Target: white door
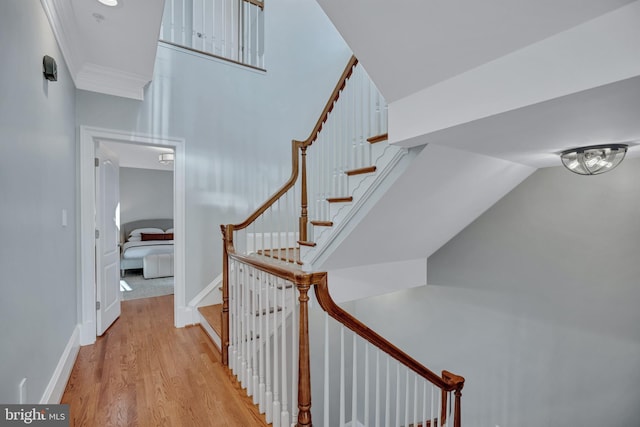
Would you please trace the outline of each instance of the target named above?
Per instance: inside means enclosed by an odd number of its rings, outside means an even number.
[[[96,150],[97,159],[96,178],[96,283],[97,335],[102,335],[119,316],[121,311],[120,302],[120,263],[119,232],[119,165],[117,157],[98,144]]]

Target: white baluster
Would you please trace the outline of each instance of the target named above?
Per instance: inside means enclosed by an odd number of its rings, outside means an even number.
[[[273,290],[273,329],[272,331],[274,352],[273,357],[274,361],[273,366],[274,370],[273,381],[273,427],[280,427],[280,374],[279,370],[280,364],[279,343],[278,324],[277,316],[278,312],[277,283],[277,278],[273,276],[271,286]]]
[[[288,397],[287,390],[288,383],[287,380],[287,365],[286,342],[287,333],[286,322],[287,306],[285,302],[286,296],[286,281],[281,280],[281,300],[282,306],[281,317],[282,327],[281,325],[282,335],[281,343],[282,345],[282,352],[281,359],[282,365],[281,372],[282,378],[281,385],[282,383],[281,404],[281,427],[287,427],[289,424],[289,414],[287,404]]]
[[[427,382],[424,380],[422,380],[423,385],[423,389],[422,416],[421,421],[422,419],[422,425],[426,427],[427,415],[427,391],[428,393]]]
[[[390,358],[388,355],[386,358],[386,383],[385,404],[385,427],[390,427]]]
[[[374,347],[376,355],[375,370],[375,402],[374,406],[375,410],[375,427],[380,427],[380,350]]]
[[[410,388],[409,369],[405,368],[406,372],[405,387],[405,425],[408,426],[409,424],[409,416],[410,396],[409,392]]]
[[[365,345],[364,349],[365,353],[364,383],[364,390],[365,394],[364,401],[364,424],[369,427],[370,423],[369,410],[369,345],[365,340]]]
[[[262,274],[258,283],[259,283],[258,296],[258,324],[259,322],[258,328],[260,336],[259,339],[260,346],[259,351],[259,384],[258,391],[259,398],[258,400],[259,410],[260,414],[265,412],[265,380],[264,376],[265,366],[265,343],[268,339],[263,324],[263,320],[264,316],[262,315],[264,308],[264,294],[266,287],[266,274]]]
[[[330,355],[329,328],[329,315],[325,310],[324,315],[324,394],[323,398],[324,400],[323,413],[324,423],[324,427],[330,427],[329,423],[330,409],[330,404],[329,400],[330,396],[329,389],[330,383],[329,379],[330,373],[329,369],[330,365],[329,359]]]
[[[344,426],[346,422],[345,405],[346,396],[345,395],[345,363],[344,340],[344,326],[341,326],[340,334],[340,426]]]
[[[396,426],[400,426],[401,413],[400,400],[401,386],[400,367],[400,363],[396,361],[396,403],[395,407],[396,419]]]
[[[355,424],[357,419],[357,402],[358,404],[357,395],[357,391],[358,387],[357,382],[357,361],[358,363],[357,354],[357,334],[353,332],[352,345],[352,415],[352,424]]]
[[[273,395],[271,385],[272,364],[271,363],[271,350],[270,345],[271,341],[270,316],[269,314],[271,305],[271,295],[269,288],[271,278],[270,275],[266,277],[265,286],[265,311],[260,314],[264,316],[265,324],[265,332],[266,376],[265,407],[266,409],[265,414],[267,423],[272,423],[273,407]]]

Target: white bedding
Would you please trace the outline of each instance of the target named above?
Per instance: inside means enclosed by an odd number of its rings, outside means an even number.
[[[125,259],[130,259],[143,258],[147,255],[154,254],[169,254],[174,252],[173,240],[150,240],[146,241],[137,241],[124,243],[122,257]]]

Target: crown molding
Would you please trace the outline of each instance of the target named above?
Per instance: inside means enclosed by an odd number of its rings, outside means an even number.
[[[78,64],[82,64],[82,48],[77,44],[79,39],[76,35],[78,31],[73,10],[70,1],[50,0],[40,0],[60,49],[63,55],[65,62],[73,80],[76,84],[76,75],[79,68]]]
[[[76,76],[75,82],[78,89],[86,90],[111,95],[140,100],[144,100],[144,89],[151,79],[139,74],[119,70],[92,63],[85,63],[79,71]]]

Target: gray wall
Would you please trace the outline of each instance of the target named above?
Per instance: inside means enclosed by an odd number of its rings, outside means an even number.
[[[598,177],[581,177],[558,167],[539,170],[428,259],[428,286],[356,302],[355,311],[358,317],[437,372],[447,369],[466,377],[467,382],[463,395],[464,426],[597,426],[624,427],[638,424],[640,417],[640,309],[640,159],[626,159],[616,170]]]
[[[2,294],[0,304],[0,403],[16,403],[18,399],[18,385],[22,378],[27,378],[27,397],[29,402],[39,402],[77,322],[76,249],[76,156],[74,122],[75,112],[75,89],[39,0],[10,0],[0,2],[0,51],[4,74],[0,82],[0,143],[3,149],[0,164],[0,222],[2,229],[2,244],[0,248],[0,270],[2,274]],[[42,58],[47,53],[58,62],[58,82],[48,82],[42,77]],[[62,210],[67,212],[67,227],[62,226]]]
[[[256,207],[285,182],[290,174],[290,155],[291,139],[306,139],[350,56],[350,52],[333,26],[314,0],[283,0],[269,4],[265,16],[265,29],[267,72],[263,73],[200,57],[162,45],[158,48],[153,81],[147,89],[144,102],[78,91],[77,124],[156,135],[185,138],[186,162],[186,296],[187,302],[221,272],[221,247],[220,224],[240,222]]]
[[[169,171],[156,170],[121,167],[119,176],[120,180],[120,220],[123,224],[134,220],[160,218],[173,218],[173,172]]]

